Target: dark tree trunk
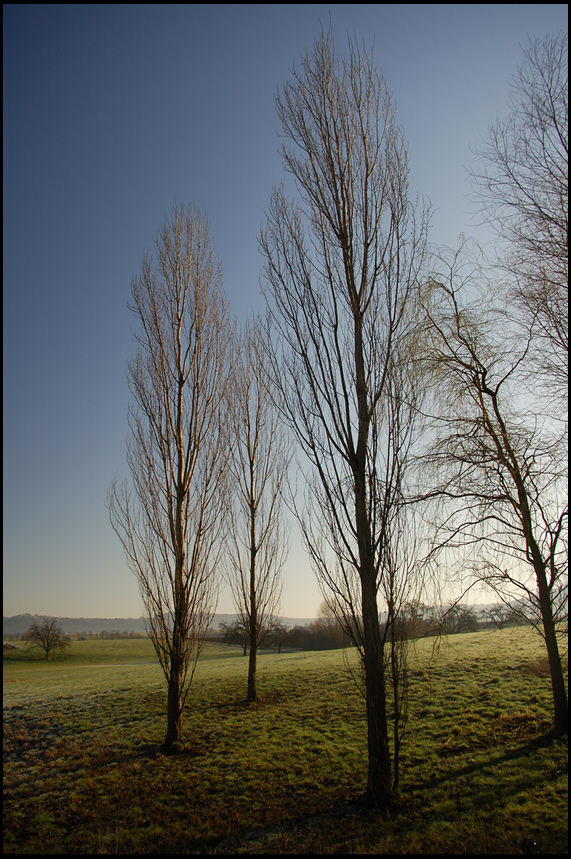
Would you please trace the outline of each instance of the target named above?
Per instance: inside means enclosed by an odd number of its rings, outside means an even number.
[[[168,686],[167,709],[167,731],[164,745],[166,751],[174,751],[178,745],[182,745],[183,740],[182,727],[181,679],[180,672],[175,665],[171,664],[171,669]]]
[[[251,635],[250,644],[250,648],[248,672],[247,697],[248,702],[255,701],[257,698],[257,646],[255,633]]]
[[[536,563],[535,568],[538,585],[541,614],[550,671],[554,712],[554,726],[557,733],[568,733],[568,706],[567,695],[552,609],[552,604],[543,563]]]
[[[257,651],[258,643],[257,620],[257,610],[255,584],[254,558],[253,556],[250,582],[251,586],[251,595],[249,626],[249,635],[250,639],[249,644],[250,650],[248,671],[247,700],[250,702],[257,700]]]
[[[249,599],[250,603],[249,622],[249,642],[250,650],[248,672],[247,701],[251,702],[257,700],[257,666],[258,626],[257,596],[256,587],[256,562],[257,550],[256,527],[256,506],[251,499],[250,508],[250,590]],[[255,495],[254,486],[255,488],[253,462],[250,464],[250,498],[254,499]]]
[[[352,300],[354,316],[356,386],[356,396],[358,408],[358,437],[353,466],[356,529],[359,552],[363,641],[368,741],[368,769],[367,786],[364,801],[368,806],[385,807],[393,801],[390,752],[388,744],[388,734],[386,710],[386,688],[382,638],[378,614],[377,595],[378,583],[374,555],[367,485],[367,457],[370,451],[371,416],[369,409],[367,380],[365,368],[361,310],[357,306],[356,291],[352,283],[349,290]]]
[[[375,807],[385,807],[393,802],[394,796],[392,784],[391,761],[389,746],[386,707],[386,690],[383,654],[383,645],[379,623],[376,596],[376,585],[373,576],[371,581],[362,581],[363,636],[368,742],[368,767],[367,786],[364,798],[365,804]]]
[[[176,751],[183,744],[182,723],[182,691],[184,671],[183,642],[183,631],[184,627],[182,610],[179,603],[175,613],[170,659],[170,669],[168,681],[167,706],[167,731],[164,745],[167,752]]]

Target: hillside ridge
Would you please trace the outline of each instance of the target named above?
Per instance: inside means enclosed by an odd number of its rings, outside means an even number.
[[[132,618],[98,618],[80,617],[74,618],[56,616],[65,634],[73,634],[108,632],[134,633],[146,631],[144,617]],[[27,613],[13,616],[3,616],[3,635],[16,635],[24,633],[35,620],[54,616]],[[216,629],[221,622],[230,623],[236,618],[236,614],[215,614],[210,628]],[[289,627],[306,625],[312,622],[315,618],[292,618],[282,617],[281,620]]]

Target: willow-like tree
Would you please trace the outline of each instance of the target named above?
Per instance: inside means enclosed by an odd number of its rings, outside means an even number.
[[[232,509],[226,566],[235,606],[248,641],[249,655],[247,701],[254,701],[257,697],[257,650],[269,631],[278,612],[282,591],[281,571],[289,548],[287,523],[283,514],[283,496],[291,454],[286,429],[275,406],[269,389],[268,360],[260,323],[254,318],[245,328],[240,339],[235,369],[235,386],[231,400],[231,421],[233,440],[231,467],[233,482]]]
[[[399,556],[397,548],[403,535],[405,463],[413,439],[414,399],[415,286],[423,263],[427,215],[416,216],[408,196],[408,158],[403,136],[395,122],[395,108],[370,55],[350,42],[348,57],[337,57],[330,34],[322,34],[277,98],[277,109],[286,143],[282,151],[286,171],[293,177],[297,194],[294,202],[287,199],[284,188],[274,190],[260,244],[264,254],[268,304],[273,324],[275,396],[303,452],[308,506],[300,518],[305,541],[324,594],[362,650],[368,733],[368,775],[365,801],[378,807],[392,802],[394,794],[387,709],[392,708],[389,632],[410,589],[401,581],[412,569],[410,552]],[[388,621],[381,626],[380,611]]]
[[[561,733],[568,730],[568,706],[560,639],[565,638],[568,614],[568,489],[566,425],[545,413],[541,399],[533,396],[528,357],[533,347],[533,332],[514,325],[509,312],[509,300],[496,283],[487,283],[480,268],[463,249],[442,259],[438,270],[424,291],[428,336],[426,385],[432,380],[436,416],[425,459],[425,487],[440,506],[435,554],[448,556],[448,567],[455,552],[460,552],[461,566],[534,625],[544,638],[552,687],[554,728]]]
[[[193,207],[174,207],[171,217],[165,220],[154,242],[154,253],[144,256],[140,274],[131,282],[132,309],[137,323],[134,336],[138,346],[136,357],[129,365],[128,377],[131,399],[127,457],[132,482],[114,483],[109,494],[110,521],[122,542],[129,564],[139,581],[149,632],[168,685],[165,750],[177,751],[183,742],[182,716],[204,635],[215,608],[216,586],[215,574],[227,506],[225,487],[228,453],[227,395],[233,326],[221,288],[221,271],[204,217]]]

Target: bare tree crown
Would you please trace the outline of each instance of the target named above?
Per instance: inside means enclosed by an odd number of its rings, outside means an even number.
[[[130,431],[127,455],[132,485],[113,485],[109,501],[112,524],[122,542],[129,563],[138,580],[153,643],[169,686],[167,745],[180,741],[182,712],[204,633],[214,609],[216,590],[215,570],[221,544],[220,537],[227,507],[225,487],[229,446],[227,435],[227,397],[233,325],[221,289],[221,273],[205,219],[195,207],[175,207],[156,237],[154,255],[145,255],[139,276],[132,281],[132,310],[138,322],[134,334],[139,349],[127,372],[131,394]]]

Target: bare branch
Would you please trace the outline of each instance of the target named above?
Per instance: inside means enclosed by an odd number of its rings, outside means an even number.
[[[510,278],[510,301],[518,311],[520,320],[534,335],[535,346],[531,356],[542,387],[547,382],[558,396],[566,398],[568,386],[568,99],[567,34],[559,33],[530,42],[525,51],[524,61],[513,80],[510,108],[507,118],[496,122],[477,151],[478,166],[471,171],[475,200],[485,220],[494,227],[499,239],[498,262]]]

